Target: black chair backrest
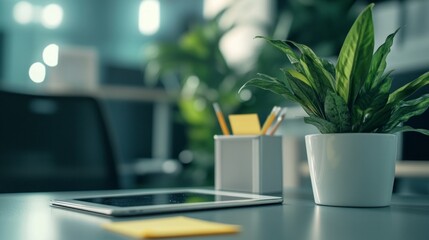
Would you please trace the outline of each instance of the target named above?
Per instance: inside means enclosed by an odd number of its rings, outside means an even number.
[[[12,92],[0,91],[0,192],[64,191],[77,190],[113,189],[118,187],[118,179],[117,175],[114,150],[106,122],[99,103],[94,98],[78,96],[42,96]]]

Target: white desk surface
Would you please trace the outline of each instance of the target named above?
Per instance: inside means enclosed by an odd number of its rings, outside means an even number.
[[[281,239],[314,239],[318,240],[371,239],[402,239],[425,240],[429,239],[429,196],[394,196],[390,207],[380,208],[344,208],[317,206],[313,203],[312,194],[293,191],[286,191],[284,204],[261,206],[199,211],[124,218],[110,218],[49,207],[49,199],[91,195],[98,193],[108,193],[109,191],[98,192],[31,193],[15,194],[0,194],[0,240],[79,240],[96,239],[111,240],[130,239],[101,229],[100,224],[113,221],[120,221],[156,218],[181,215],[212,221],[241,225],[242,232],[235,235],[226,235],[199,237],[193,237],[192,240],[239,239],[268,239],[272,240]],[[121,190],[121,192],[135,192],[140,190]]]

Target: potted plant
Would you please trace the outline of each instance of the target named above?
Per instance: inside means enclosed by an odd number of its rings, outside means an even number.
[[[294,68],[282,69],[285,79],[278,79],[267,75],[261,74],[245,83],[242,87],[254,86],[271,91],[301,105],[308,115],[304,120],[318,128],[321,134],[306,136],[306,147],[315,202],[322,205],[368,207],[388,206],[390,202],[394,178],[397,142],[395,133],[402,131],[417,131],[429,136],[429,131],[424,129],[414,129],[403,124],[410,118],[422,114],[429,106],[429,93],[415,99],[415,92],[422,87],[429,84],[429,71],[393,92],[390,91],[392,83],[391,71],[386,71],[386,59],[398,30],[387,37],[385,42],[374,52],[374,30],[372,16],[372,9],[375,4],[370,4],[360,13],[348,33],[340,51],[336,65],[318,56],[307,46],[290,41],[274,40],[260,36],[285,54]]]

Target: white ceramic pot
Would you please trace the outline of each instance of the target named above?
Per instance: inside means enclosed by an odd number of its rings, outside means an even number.
[[[380,207],[390,205],[395,173],[395,165],[397,150],[397,137],[392,134],[362,133],[345,133],[343,134],[323,134],[307,135],[305,138],[310,174],[314,197],[316,204],[322,205],[356,207]]]

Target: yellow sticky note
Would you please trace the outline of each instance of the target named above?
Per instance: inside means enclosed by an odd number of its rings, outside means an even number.
[[[232,114],[230,115],[229,116],[229,120],[231,125],[232,131],[234,135],[249,135],[260,134],[260,124],[259,119],[257,114]]]
[[[203,235],[228,234],[236,233],[240,231],[240,227],[236,225],[232,225],[212,222],[196,219],[180,216],[174,217],[155,219],[134,221],[118,222],[110,223],[103,225],[105,229],[135,238],[157,238],[180,237]]]

